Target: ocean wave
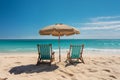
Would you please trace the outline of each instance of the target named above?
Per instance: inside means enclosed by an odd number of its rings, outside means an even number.
[[[0,52],[7,53],[15,53],[28,52],[33,52],[37,53],[38,52],[37,48],[16,48],[12,49],[0,50]],[[116,52],[120,53],[120,49],[105,49],[91,48],[84,48],[84,51],[88,51],[101,52]],[[70,50],[68,49],[60,49],[60,52],[62,53],[66,53]],[[59,53],[59,49],[54,49],[53,47],[52,51],[56,52],[54,53]]]
[[[35,52],[36,51],[37,53],[37,49],[35,48],[14,48],[10,49],[6,49],[0,50],[0,52],[7,53],[15,53],[18,52],[16,53],[25,52]]]
[[[111,52],[111,51],[114,52],[120,52],[120,49],[103,49],[91,48],[87,48],[84,50],[89,51],[98,51]]]
[[[91,51],[94,52],[106,52],[113,53],[111,52],[116,53],[120,53],[120,49],[103,49],[91,48],[85,48],[84,51],[87,52]],[[60,52],[62,53],[66,53],[70,50],[68,49],[60,49]],[[53,49],[54,52],[59,53],[59,49]]]

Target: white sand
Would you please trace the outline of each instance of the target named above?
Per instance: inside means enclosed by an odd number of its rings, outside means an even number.
[[[115,55],[111,54],[109,55],[104,52],[105,53],[97,55],[94,51],[92,52],[85,52],[85,54],[83,54],[83,59],[84,57],[85,64],[81,63],[77,63],[71,64],[64,62],[67,56],[62,54],[62,60],[59,64],[58,61],[58,56],[56,53],[56,58],[55,62],[53,62],[51,66],[47,65],[48,64],[44,64],[37,66],[35,66],[35,65],[37,61],[37,53],[29,54],[20,54],[4,55],[0,55],[0,80],[3,80],[4,77],[5,79],[4,80],[120,80],[120,53],[119,55],[113,54]]]

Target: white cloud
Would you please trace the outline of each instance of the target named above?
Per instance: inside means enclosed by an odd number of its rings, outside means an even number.
[[[72,25],[76,27],[80,30],[80,33],[81,31],[80,38],[83,38],[94,39],[92,38],[97,39],[120,39],[120,16],[109,16],[105,17],[101,17],[91,18],[90,21],[89,21],[85,23],[77,23]]]
[[[106,17],[102,17],[90,18],[91,21],[90,21],[86,23],[79,23],[81,24],[78,23],[74,26],[76,26],[80,27],[79,26],[81,27],[78,29],[83,30],[110,30],[108,29],[116,30],[120,30],[120,16],[108,16]],[[104,20],[107,19],[106,21]],[[93,19],[94,19],[94,20],[93,21]]]
[[[120,24],[120,21],[103,21],[105,22],[101,21],[96,22],[86,23],[83,25],[107,25],[116,24]]]
[[[116,19],[120,19],[120,16],[104,16],[100,17],[90,18],[91,21],[98,21],[103,20],[101,21],[105,20]]]
[[[120,29],[120,28],[118,28],[114,30],[119,31]]]
[[[86,25],[90,27],[81,27],[80,30],[106,30],[110,29],[115,30],[119,30],[120,28],[120,23],[119,25],[115,25],[111,24],[112,25],[107,25],[101,24],[103,25],[99,24],[101,25],[94,25],[90,26],[92,25]]]

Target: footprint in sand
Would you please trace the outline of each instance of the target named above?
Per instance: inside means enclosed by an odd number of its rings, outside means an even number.
[[[120,60],[120,57],[118,57],[119,58]]]
[[[85,74],[85,72],[83,71],[80,72],[83,74]]]
[[[22,62],[15,62],[16,64],[20,64]]]
[[[9,78],[0,78],[0,80],[7,80]]]
[[[108,69],[104,69],[102,70],[110,73],[111,71]]]
[[[118,79],[113,75],[109,75],[109,77],[116,79]]]
[[[100,62],[105,65],[108,63],[104,62]]]
[[[100,80],[107,80],[104,78],[100,78]]]
[[[61,77],[66,78],[64,75],[61,75]]]
[[[59,71],[64,73],[70,76],[73,76],[73,74],[66,72],[62,70],[59,70]]]
[[[71,80],[78,80],[74,77],[72,77]]]
[[[107,62],[111,64],[113,62],[109,61]]]
[[[17,58],[15,57],[6,57],[9,58]]]
[[[97,72],[99,70],[92,69],[88,69],[89,72]]]
[[[95,65],[97,65],[97,63],[95,62],[92,63]]]
[[[4,69],[4,71],[7,71],[9,69]]]

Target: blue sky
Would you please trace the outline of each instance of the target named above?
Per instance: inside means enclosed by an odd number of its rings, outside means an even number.
[[[63,23],[68,25],[73,26],[79,29],[81,33],[80,35],[76,35],[67,37],[62,37],[64,40],[64,38],[81,39],[120,39],[120,0],[0,0],[0,39],[35,39],[52,38],[56,39],[58,37],[48,36],[42,36],[38,34],[38,31],[44,27],[50,25],[57,23]]]

